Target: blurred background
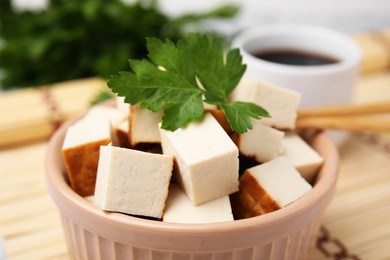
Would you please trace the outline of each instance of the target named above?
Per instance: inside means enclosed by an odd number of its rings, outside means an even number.
[[[174,0],[162,0],[161,7],[167,14],[174,15],[178,15],[182,12],[186,12],[191,10],[202,11],[219,4],[226,3],[235,3],[241,7],[240,13],[229,23],[224,22],[219,24],[221,29],[228,33],[232,33],[255,24],[260,25],[279,23],[307,23],[326,26],[346,32],[355,32],[380,28],[390,23],[390,1],[384,0],[279,0],[270,1],[264,0],[234,0],[228,1],[204,0],[187,2]]]
[[[149,36],[167,37],[175,39],[186,31],[213,31],[224,35],[228,38],[247,27],[279,23],[302,23],[320,25],[348,33],[372,31],[390,24],[390,1],[382,0],[334,0],[330,1],[316,0],[297,0],[293,1],[281,0],[274,1],[238,0],[204,0],[192,1],[162,0],[158,1],[150,0],[136,1],[132,0],[114,1],[88,0],[81,2],[73,0],[2,0],[0,8],[0,74],[0,85],[2,89],[7,89],[48,84],[76,78],[88,77],[96,75],[106,77],[120,70],[127,69],[127,59],[145,56],[144,37]],[[128,7],[124,9],[122,2],[126,3]]]
[[[157,2],[162,12],[171,16],[179,16],[184,13],[193,12],[203,12],[220,5],[231,3],[241,6],[240,14],[228,26],[224,24],[222,26],[228,32],[233,32],[238,29],[253,25],[253,23],[263,24],[287,22],[313,23],[314,24],[327,26],[348,32],[364,30],[375,29],[379,26],[388,25],[390,22],[389,9],[390,11],[390,2],[387,0],[330,0],[326,1],[322,0],[275,0],[271,1],[263,0],[207,0],[189,1],[167,0],[161,0]],[[20,10],[41,10],[47,7],[49,0],[13,0],[14,7]],[[134,0],[123,0],[123,2],[131,4],[135,2]]]

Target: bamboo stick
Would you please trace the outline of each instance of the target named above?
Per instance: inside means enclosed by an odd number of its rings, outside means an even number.
[[[47,119],[43,118],[36,118],[36,120],[22,121],[18,124],[14,124],[9,126],[3,125],[0,129],[0,147],[9,146],[15,144],[19,144],[35,140],[42,140],[50,136],[53,131],[53,129],[50,123]]]
[[[0,114],[2,117],[6,115],[16,111],[23,111],[19,108],[28,107],[32,108],[40,104],[42,100],[40,93],[35,89],[25,89],[19,90],[1,93]]]
[[[61,237],[60,239],[52,241],[42,246],[37,247],[33,249],[25,250],[21,251],[16,254],[12,254],[14,257],[14,259],[47,259],[66,260],[70,260],[72,259],[69,254],[67,250],[68,250],[65,243],[64,238]]]
[[[338,106],[306,109],[298,111],[298,118],[295,126],[299,129],[305,129],[309,128],[318,129],[322,129],[341,130],[358,133],[375,133],[390,132],[390,119],[381,117],[378,116],[387,114],[390,115],[390,100],[378,102],[359,104]]]
[[[305,129],[310,128],[328,130],[342,130],[350,132],[359,133],[377,133],[390,132],[390,120],[385,120],[375,119],[363,117],[339,117],[336,116],[332,117],[316,117],[298,118],[295,126],[299,129]]]
[[[52,209],[54,206],[52,202],[45,192],[41,194],[37,194],[28,198],[21,200],[16,200],[12,203],[8,203],[6,204],[0,205],[0,222],[2,225],[6,225],[17,222],[26,217],[26,212],[19,209],[28,209],[28,217],[32,218]]]
[[[48,226],[53,226],[54,228],[58,222],[59,224],[58,213],[54,210],[44,213],[46,214],[37,215],[33,217],[30,217],[27,212],[25,218],[23,218],[14,223],[10,223],[2,228],[2,235],[5,237],[13,237],[21,234],[25,234],[32,233],[42,230],[47,229]]]
[[[339,106],[327,107],[319,108],[305,109],[298,112],[298,118],[317,117],[325,117],[323,116],[334,117],[348,116],[359,115],[368,115],[373,114],[390,113],[390,100],[386,101],[372,103],[368,103],[349,105]]]
[[[7,239],[6,245],[8,250],[7,251],[9,254],[16,255],[35,250],[44,248],[54,244],[58,244],[58,241],[61,241],[60,237],[63,231],[62,231],[61,227],[55,226],[47,228],[46,230],[41,230],[38,232],[33,233],[20,237]]]

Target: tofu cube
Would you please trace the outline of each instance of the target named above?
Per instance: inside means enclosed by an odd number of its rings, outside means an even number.
[[[172,184],[169,189],[169,193],[164,212],[163,218],[163,222],[176,223],[186,223],[191,224],[206,223],[210,223],[232,221],[234,220],[230,203],[229,196],[225,196],[220,198],[203,204],[198,206],[194,206],[181,188],[177,185]]]
[[[261,119],[263,123],[281,129],[294,129],[297,116],[297,111],[300,100],[300,93],[288,89],[265,84],[257,81],[244,79],[246,80],[241,80],[231,97],[235,101],[239,101],[252,102],[266,109],[271,116],[270,118],[265,118]]]
[[[199,205],[232,193],[238,190],[238,151],[237,147],[212,115],[207,112],[201,121],[189,123],[186,127],[178,129],[174,132],[160,129],[163,153],[174,156],[176,160],[177,166],[174,176],[194,205]]]
[[[141,109],[139,105],[131,106],[130,121],[130,132],[129,130],[130,137],[129,137],[131,144],[133,147],[140,143],[161,143],[159,128],[158,124],[162,121],[162,112],[153,112],[147,109]]]
[[[128,118],[127,116],[117,120],[112,120],[111,123],[111,133],[112,145],[114,146],[126,148],[130,148],[129,133],[129,123]]]
[[[110,131],[110,121],[114,118],[118,118],[121,114],[117,109],[100,106],[96,106],[89,111],[84,117],[73,125],[69,127],[66,133],[62,149],[62,153],[70,182],[71,186],[75,192],[82,196],[88,196],[94,193],[95,184],[99,155],[99,150],[101,145],[106,145],[111,142]]]
[[[253,120],[253,129],[248,131],[243,134],[233,133],[232,138],[238,147],[241,154],[254,159],[258,162],[261,163],[269,161],[279,156],[283,153],[282,141],[284,136],[284,132],[263,124],[262,120]]]
[[[111,146],[101,146],[99,163],[94,198],[94,202],[103,210],[119,212],[128,214],[160,218],[162,217],[166,199],[168,195],[168,190],[173,168],[173,160],[172,156],[154,154],[123,148]]]
[[[279,209],[285,207],[300,198],[311,190],[311,185],[305,181],[287,159],[282,157],[278,157],[272,161],[247,169],[244,174],[240,179],[240,190],[232,196],[232,200],[235,217],[240,219],[252,217],[268,213]]]
[[[111,120],[118,121],[122,119],[125,115],[122,111],[116,108],[101,105],[100,107],[99,105],[91,108],[85,115],[82,120],[86,123],[92,123],[92,124],[96,121],[103,122],[107,125],[107,120]]]
[[[125,97],[117,96],[115,100],[116,102],[116,106],[118,110],[122,112],[125,116],[129,116],[130,112],[130,104],[125,102]]]
[[[216,106],[212,106],[208,104],[204,106],[204,111],[207,112],[211,113],[218,122],[228,135],[232,134],[233,132],[233,130],[231,128],[230,124],[227,119],[226,116],[222,110],[221,110]]]
[[[324,159],[313,149],[298,135],[294,133],[288,133],[282,141],[284,152],[283,156],[292,163],[304,179],[305,178],[308,182],[313,182],[319,169],[322,166]]]

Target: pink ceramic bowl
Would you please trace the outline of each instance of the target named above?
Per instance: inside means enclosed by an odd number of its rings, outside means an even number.
[[[75,193],[68,184],[65,177],[65,169],[61,153],[62,144],[67,127],[79,119],[75,118],[61,127],[50,140],[45,164],[48,189],[50,194],[60,211],[66,239],[70,255],[74,259],[117,259],[180,260],[213,259],[217,260],[284,259],[310,259],[311,252],[314,247],[322,216],[334,193],[338,173],[339,159],[337,149],[330,139],[324,134],[319,134],[312,139],[311,144],[324,158],[325,162],[319,174],[319,178],[312,190],[302,198],[287,207],[265,215],[233,222],[206,224],[172,224],[138,218],[116,213],[105,212]]]

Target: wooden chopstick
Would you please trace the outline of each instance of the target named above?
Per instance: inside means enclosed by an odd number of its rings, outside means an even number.
[[[390,132],[390,120],[383,120],[364,117],[319,117],[317,118],[313,117],[308,118],[298,118],[296,125],[296,129],[306,129],[310,128],[328,130],[342,130],[350,132],[361,133],[377,133]]]
[[[366,103],[349,105],[339,106],[326,107],[322,108],[316,108],[300,110],[298,113],[298,118],[307,117],[320,117],[327,116],[336,117],[341,116],[364,115],[390,113],[390,100],[388,101],[384,101],[373,103]]]
[[[347,106],[338,106],[322,108],[309,109],[305,109],[298,112],[298,117],[296,123],[296,129],[309,129],[336,130],[340,130],[358,133],[377,133],[390,132],[390,118],[381,118],[376,115],[390,115],[390,101],[385,101],[383,102],[351,105]]]

